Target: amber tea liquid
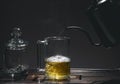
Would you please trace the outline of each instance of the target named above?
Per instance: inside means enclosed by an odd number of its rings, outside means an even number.
[[[70,59],[66,57],[58,55],[54,56],[53,56],[46,59],[46,66],[45,67],[46,71],[46,75],[48,79],[53,80],[59,80],[57,81],[62,80],[68,80],[70,75]]]

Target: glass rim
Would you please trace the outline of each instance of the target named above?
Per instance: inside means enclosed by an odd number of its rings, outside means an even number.
[[[70,39],[70,37],[66,36],[48,36],[50,37],[46,37],[45,40],[51,39],[54,40],[61,40]]]

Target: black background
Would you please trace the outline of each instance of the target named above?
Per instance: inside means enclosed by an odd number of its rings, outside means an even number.
[[[46,37],[48,36],[52,36],[56,35],[66,27],[69,26],[73,25],[82,27],[88,30],[93,40],[96,41],[97,37],[92,27],[91,23],[90,23],[86,14],[86,10],[90,4],[91,0],[5,0],[1,0],[0,3],[0,43],[1,47],[0,49],[1,67],[2,65],[2,57],[4,53],[3,48],[4,50],[4,44],[9,40],[10,32],[11,31],[13,27],[18,27],[22,28],[23,35],[22,35],[25,40],[29,41],[31,47],[29,55],[24,57],[31,67],[35,67],[36,65],[36,44],[37,40],[42,40]],[[71,65],[71,67],[92,68],[119,68],[120,66],[120,60],[119,62],[120,56],[120,45],[114,47],[110,49],[108,49],[101,47],[96,47],[90,44],[88,39],[85,35],[85,34],[79,31],[71,31],[70,30],[69,35],[71,38],[70,52],[70,56],[72,60]]]

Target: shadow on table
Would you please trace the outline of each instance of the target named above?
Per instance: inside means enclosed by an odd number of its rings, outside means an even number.
[[[97,81],[91,84],[120,84],[120,80],[110,80],[106,81]]]

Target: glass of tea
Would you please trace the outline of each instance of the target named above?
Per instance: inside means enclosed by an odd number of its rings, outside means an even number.
[[[40,65],[43,65],[40,67],[45,66],[42,68],[45,68],[45,73],[46,79],[51,80],[59,80],[57,81],[61,80],[59,81],[64,80],[69,80],[70,72],[70,62],[71,62],[70,58],[68,54],[69,54],[68,52],[69,50],[70,38],[65,36],[53,36],[49,37],[46,37],[44,40],[40,41],[39,42],[40,47],[39,51],[40,51],[42,55],[40,55],[39,59],[41,60],[38,60],[42,62],[41,63]]]

